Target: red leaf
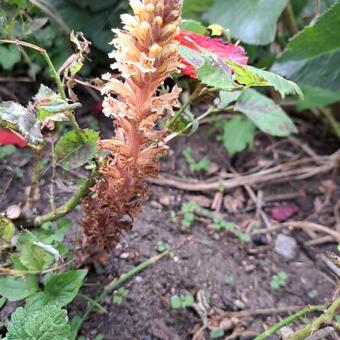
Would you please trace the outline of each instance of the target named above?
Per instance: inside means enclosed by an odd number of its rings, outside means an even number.
[[[237,46],[231,43],[224,42],[222,39],[216,38],[212,38],[195,33],[184,30],[182,30],[176,39],[181,45],[191,49],[199,52],[204,49],[218,56],[224,61],[229,59],[240,64],[247,64],[248,60],[245,51],[241,46]],[[197,78],[196,71],[195,73],[196,68],[191,64],[182,58],[181,57],[182,68],[182,72],[189,76],[193,78]]]
[[[298,209],[295,205],[291,204],[287,204],[280,206],[270,209],[269,211],[273,219],[279,222],[284,222],[290,218],[291,217],[297,214],[299,210]]]
[[[27,142],[24,137],[14,131],[7,129],[3,129],[1,130],[0,131],[0,145],[15,145],[21,148],[25,148],[27,146]]]

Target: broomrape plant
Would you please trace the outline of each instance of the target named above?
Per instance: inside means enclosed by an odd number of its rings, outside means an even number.
[[[116,59],[111,68],[120,70],[123,80],[119,80],[109,74],[105,75],[107,82],[102,91],[105,96],[103,106],[105,115],[115,120],[115,134],[111,139],[98,141],[98,148],[107,152],[99,168],[100,174],[92,191],[83,201],[82,206],[86,216],[82,222],[88,248],[92,248],[97,255],[105,257],[116,241],[121,231],[131,228],[133,217],[140,207],[142,201],[146,195],[146,179],[150,176],[156,176],[159,171],[158,159],[166,153],[167,149],[163,142],[166,131],[155,128],[159,118],[167,114],[173,114],[173,108],[179,106],[178,99],[180,89],[175,85],[170,92],[161,94],[158,89],[171,74],[179,70],[178,42],[173,39],[179,33],[181,0],[160,0],[134,0],[130,2],[134,15],[122,14],[123,30],[114,30],[116,37],[112,42],[115,48],[110,57]]]

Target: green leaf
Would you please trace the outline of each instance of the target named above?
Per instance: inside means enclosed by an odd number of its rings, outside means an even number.
[[[12,314],[10,322],[8,326],[8,332],[5,340],[28,340],[26,339],[35,340],[69,340],[70,332],[70,326],[68,323],[67,311],[57,307],[49,305],[41,308],[41,309],[31,313],[22,307],[18,307],[14,313]]]
[[[87,270],[70,270],[60,274],[56,274],[48,278],[43,291],[38,292],[38,293],[31,296],[27,299],[27,307],[30,311],[39,309],[43,306],[48,305],[52,305],[60,307],[63,307],[70,303],[76,297],[85,277],[87,273]]]
[[[190,19],[185,19],[187,20],[183,20],[181,24],[181,29],[189,31],[199,33],[197,34],[205,35],[206,31],[207,31],[206,28],[201,22]]]
[[[230,92],[226,91],[221,91],[219,92],[219,96],[220,102],[218,103],[218,107],[221,108],[225,108],[231,104],[232,102],[236,101],[242,92],[243,91],[234,91]]]
[[[230,60],[225,62],[232,67],[234,71],[236,80],[241,84],[246,87],[260,86],[271,86],[280,93],[283,98],[287,95],[294,95],[303,96],[302,92],[298,85],[293,82],[286,79],[278,75],[268,71],[259,69],[248,65],[244,65],[238,64]]]
[[[16,45],[11,44],[7,46],[3,45],[0,45],[0,65],[3,69],[7,71],[11,71],[16,63],[18,63],[21,59],[21,54]]]
[[[340,73],[339,69],[340,51],[340,24],[340,3],[337,3],[321,15],[312,26],[306,27],[290,41],[285,50],[274,65],[272,69],[280,74],[301,84],[305,84],[313,86],[320,86],[324,89],[335,91],[340,91]]]
[[[202,14],[206,12],[213,3],[214,0],[185,0],[183,4],[182,14],[183,18],[190,18],[198,20],[201,18]]]
[[[40,124],[36,117],[31,109],[26,108],[18,103],[12,102],[2,102],[0,105],[0,124],[2,120],[3,121],[10,124],[13,129],[17,129],[30,143],[34,144],[41,143],[43,138],[40,129]]]
[[[307,85],[300,85],[305,97],[297,101],[296,106],[299,111],[307,110],[307,109],[323,107],[334,103],[340,100],[340,91],[335,92],[320,87]]]
[[[38,112],[37,116],[39,120],[44,120],[47,118],[54,121],[60,121],[67,120],[66,116],[63,113],[68,110],[74,110],[80,107],[80,103],[69,103],[61,98],[61,96],[55,92],[45,85],[41,84],[37,94],[34,98],[37,109],[38,107]]]
[[[23,278],[14,277],[10,276],[0,276],[0,296],[4,296],[10,301],[17,301],[26,298],[31,295],[38,291],[39,288],[36,277],[33,275],[28,275]]]
[[[82,131],[85,137],[85,141],[83,141],[78,132],[74,130],[65,133],[57,143],[55,149],[57,160],[57,162],[62,162],[62,166],[67,170],[77,168],[90,161],[94,156],[96,152],[96,142],[100,133],[87,129]]]
[[[15,232],[15,227],[11,220],[8,219],[0,215],[0,251],[1,249],[1,245],[2,241],[6,241],[4,242],[9,243],[11,240]]]
[[[286,5],[288,0],[220,0],[216,0],[208,12],[205,18],[210,22],[214,24],[219,24],[230,29],[233,37],[249,44],[262,45],[267,45],[273,41],[276,33],[277,21]]]
[[[54,263],[55,259],[51,254],[44,249],[40,247],[36,244],[40,241],[32,232],[27,231],[19,235],[17,242],[17,248],[20,254],[19,258],[21,263],[29,270],[34,271],[41,271],[48,268],[52,264]]]
[[[47,295],[49,299],[48,302],[52,302],[56,304],[61,307],[65,306],[69,303],[76,297],[85,277],[88,271],[84,269],[82,270],[70,270],[66,272],[59,274],[54,275],[50,277],[45,286],[44,291]]]
[[[244,117],[239,115],[236,115],[224,123],[224,127],[223,140],[224,145],[230,154],[233,154],[245,150],[253,141],[255,133],[256,127],[253,123]]]
[[[16,151],[16,147],[13,145],[7,145],[5,146],[0,146],[0,160],[1,160],[6,157],[12,154]]]
[[[177,309],[181,308],[182,305],[181,300],[179,296],[175,295],[176,296],[172,296],[170,300],[171,306],[173,309]]]
[[[248,89],[243,91],[237,100],[235,107],[235,110],[243,113],[261,130],[274,136],[287,136],[294,132],[298,132],[293,122],[280,107],[272,100],[253,89]]]
[[[207,85],[213,87],[226,90],[232,90],[238,86],[233,82],[230,71],[227,65],[221,61],[222,60],[208,52],[202,50],[201,53],[194,51],[193,50],[183,46],[179,46],[179,51],[182,57],[191,64],[196,67],[196,71],[198,78],[202,83]]]

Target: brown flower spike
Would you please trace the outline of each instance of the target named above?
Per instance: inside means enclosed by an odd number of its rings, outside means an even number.
[[[109,56],[116,60],[112,67],[121,71],[122,81],[105,74],[107,82],[102,92],[106,95],[103,103],[104,113],[115,120],[115,136],[111,139],[99,141],[98,148],[108,152],[99,171],[100,175],[91,193],[83,201],[82,205],[86,216],[82,222],[85,235],[85,249],[88,255],[96,256],[98,260],[105,261],[106,256],[117,241],[122,230],[131,228],[133,218],[146,195],[146,179],[150,176],[156,176],[159,171],[158,159],[166,153],[167,148],[162,141],[167,131],[156,129],[157,122],[161,116],[173,114],[173,108],[178,106],[179,87],[175,86],[170,93],[161,94],[158,89],[171,74],[179,70],[178,42],[174,39],[179,32],[181,0],[130,0],[134,15],[122,14],[123,30],[114,30],[116,36],[112,43],[115,49]]]

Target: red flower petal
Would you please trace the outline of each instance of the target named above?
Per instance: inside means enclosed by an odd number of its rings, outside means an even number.
[[[200,49],[204,49],[220,57],[223,61],[229,59],[240,64],[247,64],[248,58],[245,53],[245,50],[241,46],[237,46],[231,43],[225,43],[222,39],[216,38],[212,38],[195,33],[184,30],[182,30],[176,39],[181,45],[191,49],[195,51],[200,51]],[[182,72],[193,78],[197,78],[195,67],[181,57],[181,62],[183,65]]]
[[[24,137],[17,133],[11,130],[7,129],[4,129],[0,130],[0,145],[15,145],[21,148],[25,148],[27,146],[27,142]]]

